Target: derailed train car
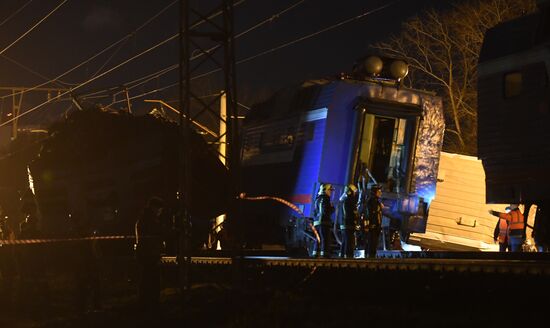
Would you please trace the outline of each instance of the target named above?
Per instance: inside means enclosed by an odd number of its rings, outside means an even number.
[[[246,239],[254,248],[266,244],[283,245],[291,249],[300,249],[307,246],[307,221],[312,215],[312,204],[320,183],[331,183],[335,188],[332,201],[336,203],[346,184],[356,183],[361,176],[367,176],[370,185],[375,182],[383,186],[383,199],[385,206],[391,210],[390,225],[406,239],[410,232],[424,232],[430,203],[434,195],[438,166],[444,131],[444,120],[441,98],[430,92],[403,87],[400,82],[408,69],[403,61],[371,56],[358,62],[351,74],[332,79],[312,80],[281,91],[265,102],[253,107],[244,121],[242,142],[243,190],[250,195],[265,195],[283,198],[295,205],[299,211],[286,206],[278,206],[265,202],[250,202],[246,204]],[[373,178],[368,178],[367,168]]]
[[[535,13],[499,25],[487,31],[484,40],[480,55],[478,69],[478,156],[482,161],[486,176],[486,199],[488,203],[541,203],[550,200],[550,106],[550,2],[546,0],[538,0],[538,9]]]
[[[159,196],[166,201],[165,224],[169,225],[178,210],[179,154],[181,139],[178,125],[162,117],[150,115],[136,116],[122,112],[90,109],[74,112],[64,121],[50,128],[48,138],[43,141],[40,153],[29,165],[29,173],[40,213],[42,230],[45,236],[57,238],[82,234],[115,235],[124,236],[133,235],[134,225],[149,196]],[[189,130],[189,143],[186,152],[186,162],[194,173],[191,179],[191,190],[186,192],[187,209],[191,215],[194,230],[193,241],[195,248],[201,247],[210,234],[210,220],[226,211],[230,186],[226,169],[201,136]]]

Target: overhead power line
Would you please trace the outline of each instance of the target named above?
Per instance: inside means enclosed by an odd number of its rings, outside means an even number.
[[[356,20],[377,12],[386,8],[400,1],[398,0],[391,3],[382,6],[372,10],[364,12],[364,13],[353,17],[310,34],[291,41],[285,43],[262,52],[244,59],[236,61],[236,64],[241,64],[252,60],[264,55],[268,54],[286,47],[297,43],[318,35],[322,33]],[[193,79],[201,78],[212,74],[221,70],[219,69],[215,69],[193,77]]]
[[[12,58],[2,54],[3,55],[0,55],[3,58],[20,67],[34,75],[35,75],[45,80],[51,81],[51,79],[37,72]]]
[[[132,100],[144,97],[148,95],[162,91],[176,86],[179,85],[179,82],[176,82],[169,85],[144,92],[140,94],[130,97],[129,100]],[[112,105],[127,101],[127,99],[121,99],[123,100],[114,101],[107,105],[106,107],[112,106]]]
[[[114,43],[100,52],[91,57],[85,61],[79,64],[52,80],[30,88],[24,91],[28,92],[48,84],[68,74],[84,65],[114,47],[120,43],[133,36],[141,29],[154,19],[150,19],[133,32],[129,34],[125,37]],[[178,33],[161,42],[154,47],[172,40],[178,37],[180,33]],[[153,17],[155,18],[174,4],[179,0],[174,1],[162,10],[156,15]],[[23,91],[11,94],[0,97],[2,99],[16,95],[22,93]],[[210,19],[214,18],[222,13],[222,11],[219,11],[207,18]],[[201,20],[191,27],[196,27],[203,23],[206,20]],[[247,0],[241,0],[234,4],[235,7],[241,4]],[[78,85],[74,90],[79,88],[83,85]],[[142,53],[132,58],[138,58]],[[87,83],[90,81],[86,81],[82,83]],[[121,66],[119,65],[117,68]],[[95,79],[95,77],[91,79]]]
[[[94,74],[93,74],[89,77],[92,78],[98,75],[111,61],[118,53],[124,46],[128,41],[130,39],[126,39],[124,42],[120,43],[120,44],[118,47],[104,63],[104,64],[99,67],[100,68],[96,70]],[[79,85],[77,84],[72,84],[75,85]]]
[[[37,27],[54,13],[68,1],[69,0],[62,0],[57,6],[39,21],[24,33],[18,38],[2,50],[0,51],[0,55],[2,54],[9,49],[19,41],[22,39],[31,32]]]
[[[237,61],[236,64],[242,64],[268,54],[287,47],[297,43],[311,38],[320,34],[334,29],[341,26],[377,12],[387,8],[399,2],[399,0],[395,1],[372,10],[369,10],[359,15],[347,19],[317,31],[280,45],[251,56]],[[220,67],[192,77],[192,80],[198,79],[221,71]],[[156,77],[161,76],[177,68],[177,64],[163,69],[160,72]],[[156,90],[154,91],[164,90],[177,85],[176,82],[165,87]],[[144,83],[140,83],[128,88],[130,90]],[[143,96],[150,94],[150,92],[144,92]],[[206,50],[211,52],[213,48]],[[249,28],[247,32],[252,31]],[[194,56],[192,59],[196,59]]]
[[[384,5],[373,10],[367,11],[361,14],[351,18],[345,20],[315,32],[291,41],[265,51],[258,54],[236,62],[238,64],[243,63],[252,60],[256,58],[276,51],[286,47],[305,40],[341,26],[364,17],[382,10],[394,4],[400,0],[398,0],[385,5]]]
[[[122,84],[129,90],[133,89],[150,81],[178,68],[179,66],[178,64],[174,64],[160,70],[156,72],[129,82]],[[280,18],[280,16],[286,13],[306,1],[307,0],[300,0],[294,4],[271,16],[258,23],[235,36],[235,39],[239,38],[256,29],[267,23],[273,22],[276,19]],[[203,53],[191,57],[191,60],[195,60],[201,57],[205,53],[211,53],[216,50],[221,46],[217,45],[208,49]],[[96,92],[87,94],[81,97],[88,98],[109,90],[101,90]],[[161,89],[165,89],[169,87],[165,87]]]
[[[301,4],[307,0],[301,0],[281,11],[260,22],[257,24],[240,33],[235,36],[237,38],[242,36],[258,28],[267,23],[270,23],[277,19],[282,15],[293,9]]]
[[[132,100],[144,97],[154,93],[156,93],[176,86],[179,85],[179,82],[175,82],[166,86],[147,91],[137,95],[135,95],[129,98],[129,100]],[[109,107],[115,104],[121,103],[127,101],[127,99],[123,99],[115,101],[114,101],[104,107]],[[247,110],[251,110],[250,106],[245,105],[239,102],[236,104]],[[212,97],[219,96],[218,92],[217,94],[212,94],[200,97],[201,98],[208,98]]]
[[[273,52],[305,40],[313,37],[325,32],[341,26],[364,17],[382,10],[400,1],[398,0],[388,4],[384,5],[375,9],[367,11],[361,14],[345,20],[307,35],[280,45],[259,53],[243,59],[236,62],[236,64],[241,64],[255,59],[259,57]],[[200,78],[219,72],[221,69],[218,68],[192,77],[192,80]],[[159,76],[167,73],[172,70],[171,66],[162,70],[165,73],[160,73]],[[171,84],[161,89],[166,89],[173,86],[178,84]]]
[[[332,25],[315,32],[291,41],[285,43],[244,59],[237,61],[236,64],[244,63],[273,52],[313,37],[325,32],[362,18],[387,8],[400,1],[398,0],[393,2],[365,12],[361,14]],[[43,106],[84,86],[109,73],[135,59],[140,57],[145,54],[178,37],[180,33],[174,35],[139,54],[131,58],[103,73],[83,83],[69,91],[61,94],[41,104],[34,107],[27,111],[0,124],[0,127],[4,126],[21,117],[27,115]],[[192,77],[192,79],[198,79],[218,72],[222,69],[218,68],[202,74]],[[174,83],[164,88],[171,87],[177,85]],[[153,92],[146,92],[147,95]],[[165,73],[171,70],[165,70]]]
[[[138,58],[150,52],[175,39],[179,37],[179,33],[176,34],[160,42],[153,46],[130,58],[102,73],[82,83],[77,86],[46,101],[22,113],[7,120],[0,124],[0,127],[4,126],[14,121],[23,116],[25,116],[62,97],[73,92],[90,83],[104,76]],[[211,19],[222,14],[221,10],[206,18]],[[194,28],[205,22],[205,18],[192,26]],[[236,6],[246,1],[247,0],[241,0],[232,6]]]
[[[122,88],[126,87],[129,91],[130,90],[138,86],[148,82],[173,70],[177,68],[179,64],[175,64],[155,72],[126,83],[122,84]],[[82,95],[78,96],[85,99],[93,98],[103,94],[111,93],[113,89],[121,89],[121,85],[107,89],[103,89]],[[137,83],[134,85],[132,84]]]
[[[175,0],[164,8],[158,13],[149,19],[133,31],[117,41],[90,57],[86,60],[68,70],[51,80],[38,85],[32,87],[26,90],[26,92],[31,91],[37,88],[43,87],[45,85],[59,81],[63,77],[81,67],[115,47],[121,43],[125,41],[134,36],[138,32],[145,27],[164,12],[177,2],[179,0]],[[14,96],[19,94],[20,92],[11,94],[0,97],[2,99]],[[69,83],[64,83],[73,85],[75,84]]]
[[[1,57],[20,67],[25,70],[38,77],[48,82],[23,90],[25,92],[41,89],[44,85],[49,84],[57,84],[59,87],[67,89],[67,85],[79,85],[65,82],[59,79],[52,79],[36,71],[31,68],[4,54],[3,53],[0,57]],[[4,98],[20,94],[15,92],[14,94],[2,96],[0,99],[4,99]]]
[[[13,13],[10,15],[5,19],[1,22],[0,21],[0,26],[4,25],[6,23],[14,17],[21,11],[30,4],[33,0],[29,0],[22,6]]]
[[[132,57],[106,71],[87,81],[73,88],[68,91],[61,93],[47,101],[32,108],[0,124],[0,127],[4,126],[10,123],[23,116],[25,116],[39,109],[45,105],[54,101],[77,90],[106,75],[117,69],[138,58],[150,52],[171,41],[174,37],[165,40]]]
[[[169,4],[159,12],[155,15],[150,18],[137,29],[132,33],[125,37],[124,40],[115,51],[105,62],[90,78],[92,78],[99,74],[114,57],[122,48],[130,38],[135,36],[136,33],[149,24],[161,15],[167,10],[179,1],[180,0],[175,0]]]

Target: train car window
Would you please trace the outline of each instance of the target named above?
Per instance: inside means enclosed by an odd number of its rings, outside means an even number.
[[[506,73],[504,76],[504,98],[509,98],[520,95],[522,90],[522,73],[520,72],[512,72],[510,73]]]
[[[290,128],[285,130],[284,129],[280,130],[273,126],[272,129],[269,133],[262,133],[260,141],[260,152],[269,152],[285,150],[293,148],[295,139],[295,134],[294,130]]]

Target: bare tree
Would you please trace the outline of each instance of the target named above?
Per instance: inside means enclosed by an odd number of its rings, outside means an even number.
[[[449,11],[429,10],[419,16],[414,17],[403,24],[401,34],[391,37],[388,41],[375,44],[373,47],[385,55],[403,58],[410,63],[410,74],[406,83],[416,88],[423,88],[436,91],[442,96],[444,102],[446,123],[446,132],[444,148],[447,151],[473,155],[477,154],[477,63],[485,31],[500,23],[531,12],[536,8],[535,0],[478,0],[476,1],[457,1]]]

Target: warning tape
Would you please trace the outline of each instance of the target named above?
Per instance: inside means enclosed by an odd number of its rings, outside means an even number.
[[[92,237],[70,238],[44,239],[18,239],[0,240],[0,246],[5,245],[12,245],[33,244],[38,244],[60,242],[75,241],[98,240],[110,240],[131,239],[135,239],[135,236],[90,236]]]
[[[104,240],[135,239],[135,236],[89,236],[91,237],[69,238],[33,239],[10,239],[4,240],[0,239],[0,246],[7,245],[41,244],[48,243],[79,241]],[[253,201],[266,200],[273,200],[283,204],[291,209],[300,215],[302,219],[306,219],[304,213],[294,204],[286,200],[279,197],[269,196],[246,197],[243,193],[238,198],[245,200]],[[317,242],[320,242],[320,237],[316,229],[311,222],[307,222],[314,234]]]
[[[303,212],[294,204],[286,200],[279,197],[269,196],[264,196],[248,197],[244,194],[242,194],[238,197],[241,199],[246,200],[256,201],[261,200],[273,200],[283,204],[287,206],[293,210],[300,215],[302,219],[305,219],[305,216]],[[310,227],[313,232],[318,243],[320,243],[320,237],[316,229],[312,223],[308,222],[309,227]]]

